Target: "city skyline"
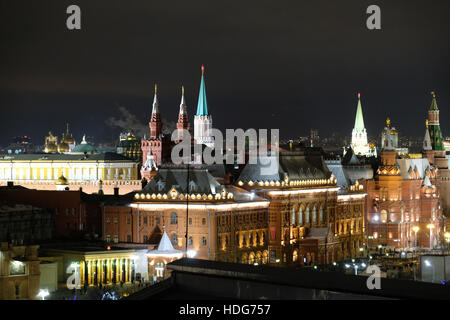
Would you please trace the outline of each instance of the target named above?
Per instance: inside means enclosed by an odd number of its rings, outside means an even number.
[[[41,4],[26,4],[31,10],[19,14],[21,3],[7,4],[1,14],[1,37],[5,48],[1,66],[4,71],[0,79],[0,95],[4,115],[0,133],[0,145],[6,145],[14,135],[30,135],[36,142],[50,130],[56,134],[69,122],[76,136],[89,135],[97,137],[98,141],[111,140],[113,131],[104,121],[123,117],[118,107],[123,106],[145,126],[150,116],[154,82],[159,84],[161,112],[164,121],[176,122],[181,85],[185,85],[188,114],[193,116],[198,96],[199,66],[205,64],[210,108],[217,128],[283,128],[281,134],[285,137],[303,136],[313,126],[326,137],[332,134],[331,128],[342,135],[348,135],[352,128],[356,103],[356,93],[360,92],[369,135],[377,135],[388,116],[405,135],[420,136],[424,128],[423,120],[430,103],[430,91],[436,91],[443,123],[450,119],[450,112],[445,112],[448,101],[448,43],[439,40],[447,38],[445,14],[449,4],[443,0],[430,3],[418,0],[413,6],[410,2],[380,3],[383,11],[382,30],[370,32],[365,25],[367,4],[359,1],[343,8],[326,0],[316,4],[259,4],[248,2],[238,7],[212,6],[200,1],[189,5],[178,3],[169,9],[167,4],[135,5],[124,8],[111,4],[107,7],[81,1],[79,5],[83,14],[81,31],[68,31],[65,25],[65,3]],[[126,25],[117,23],[123,19],[127,21]],[[20,121],[10,121],[19,115]]]

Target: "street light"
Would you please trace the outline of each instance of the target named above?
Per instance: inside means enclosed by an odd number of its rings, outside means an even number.
[[[45,300],[45,297],[49,295],[49,293],[47,289],[43,290],[44,289],[41,289],[38,294],[37,296],[41,298],[43,300]]]

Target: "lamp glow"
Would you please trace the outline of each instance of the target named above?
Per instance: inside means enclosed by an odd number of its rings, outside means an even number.
[[[45,296],[46,298],[49,294],[48,290],[46,289],[41,289],[38,294],[37,296],[41,298],[43,300],[45,300]]]

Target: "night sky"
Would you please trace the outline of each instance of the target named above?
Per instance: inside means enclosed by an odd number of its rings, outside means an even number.
[[[360,90],[366,128],[371,136],[377,135],[384,125],[387,115],[403,135],[421,136],[425,131],[424,121],[431,101],[430,90],[436,90],[443,134],[450,135],[450,59],[450,0],[418,1],[363,1],[310,0],[306,1],[228,0],[190,1],[152,0],[128,1],[0,0],[0,106],[0,145],[7,145],[14,135],[30,135],[35,143],[42,144],[44,136],[49,130],[60,136],[68,121],[78,144],[84,133],[95,137],[96,142],[116,140],[119,129],[110,126],[134,117],[134,130],[139,131],[149,121],[155,81],[159,86],[159,100],[162,117],[168,121],[176,121],[179,108],[181,85],[185,86],[189,117],[192,124],[197,103],[202,64],[204,64],[209,108],[216,128],[281,128],[281,137],[296,137],[309,134],[310,128],[318,128],[320,136],[327,136],[335,131],[342,135],[350,135],[353,127],[357,101],[356,95]],[[70,32],[66,27],[66,8],[71,4],[80,5],[82,14],[82,30]],[[366,29],[366,7],[375,3],[381,7],[381,30]]]

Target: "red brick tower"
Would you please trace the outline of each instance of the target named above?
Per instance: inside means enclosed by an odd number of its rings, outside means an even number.
[[[178,141],[184,140],[183,139],[183,134],[182,129],[189,131],[190,127],[190,124],[188,119],[187,110],[187,106],[185,102],[184,91],[184,86],[182,86],[182,95],[181,99],[179,112],[177,124],[176,126],[179,131],[178,132]]]

